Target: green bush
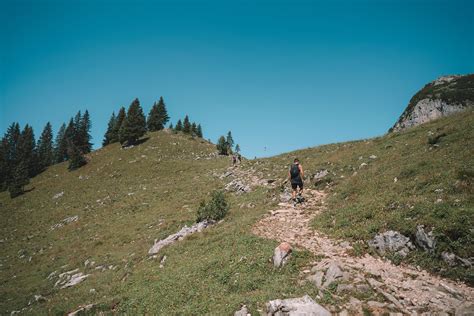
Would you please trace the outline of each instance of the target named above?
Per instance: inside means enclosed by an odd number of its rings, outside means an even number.
[[[225,217],[229,209],[229,204],[226,199],[224,193],[221,191],[214,191],[211,196],[211,200],[209,202],[203,201],[201,202],[197,212],[197,222],[205,220],[213,220],[217,221]]]

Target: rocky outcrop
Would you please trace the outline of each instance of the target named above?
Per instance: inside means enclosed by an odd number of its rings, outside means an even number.
[[[307,295],[300,298],[297,298],[281,300],[279,299],[271,301],[267,303],[267,315],[276,315],[280,316],[287,315],[291,316],[294,315],[301,315],[324,316],[329,316],[332,314],[323,307],[315,302],[312,298]]]
[[[409,104],[396,123],[390,130],[395,132],[404,130],[408,128],[422,124],[438,118],[462,111],[468,108],[474,108],[474,74],[460,76],[447,76],[441,77],[427,85],[412,97]]]
[[[388,231],[383,233],[376,235],[372,240],[368,242],[369,246],[377,251],[383,255],[387,253],[395,253],[403,257],[407,255],[410,250],[415,249],[409,238],[396,231]]]
[[[156,255],[159,251],[162,248],[177,241],[182,239],[187,236],[196,232],[201,232],[201,231],[214,223],[214,221],[205,220],[190,226],[192,227],[185,226],[179,231],[177,233],[170,235],[164,239],[159,241],[155,241],[154,245],[149,249],[148,254],[151,255]]]
[[[436,246],[436,241],[433,235],[433,231],[427,232],[425,232],[424,227],[423,225],[419,225],[418,227],[417,225],[416,238],[416,244],[420,247],[422,248],[426,251],[432,253],[434,250]]]

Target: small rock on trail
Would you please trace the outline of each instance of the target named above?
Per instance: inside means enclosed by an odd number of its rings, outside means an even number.
[[[312,298],[307,295],[300,298],[285,299],[283,300],[278,299],[271,301],[267,303],[267,315],[270,316],[276,315],[275,316],[285,315],[294,316],[300,315],[323,316],[331,316],[331,313],[323,307],[315,302]]]
[[[286,242],[282,242],[280,245],[275,248],[273,258],[273,262],[274,266],[278,268],[284,266],[290,257],[292,250],[292,248],[290,244]]]

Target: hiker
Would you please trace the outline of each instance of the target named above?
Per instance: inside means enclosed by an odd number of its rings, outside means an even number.
[[[232,160],[233,166],[235,166],[237,162],[237,157],[234,155],[236,154],[232,155]]]
[[[298,158],[295,158],[293,163],[290,168],[289,173],[289,177],[291,185],[293,190],[292,195],[292,200],[296,202],[296,194],[301,195],[303,190],[303,184],[304,172],[302,167],[300,163],[299,162]],[[298,193],[298,189],[299,187],[299,191]]]
[[[237,156],[237,158],[240,165],[242,158],[242,157],[239,153]]]

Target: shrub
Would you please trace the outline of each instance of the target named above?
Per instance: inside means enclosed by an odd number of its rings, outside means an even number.
[[[225,217],[229,209],[229,204],[226,199],[224,193],[221,191],[214,191],[211,196],[211,200],[209,202],[203,201],[201,202],[197,212],[197,222],[205,220],[213,220],[217,221]]]

